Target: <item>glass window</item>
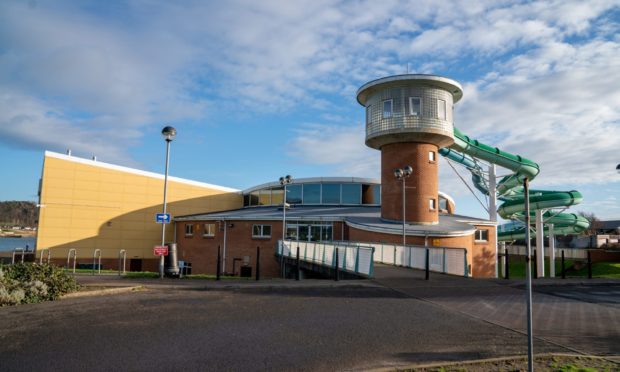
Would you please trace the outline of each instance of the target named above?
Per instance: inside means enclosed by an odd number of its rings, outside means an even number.
[[[392,116],[393,106],[393,102],[390,98],[390,100],[387,100],[383,101],[383,118],[391,118]]]
[[[271,205],[271,190],[269,189],[265,189],[267,190],[260,190],[259,193],[259,205]]]
[[[289,239],[296,240],[298,236],[297,229],[297,225],[288,225],[287,223],[286,239]]]
[[[251,206],[255,206],[259,205],[259,191],[253,191],[250,195],[250,204]]]
[[[252,233],[252,237],[257,238],[266,238],[271,237],[271,225],[253,225]]]
[[[436,203],[435,199],[429,199],[429,209],[431,210],[435,210],[436,208]]]
[[[333,240],[333,236],[332,231],[333,230],[332,226],[322,226],[321,240],[324,241],[331,241]]]
[[[371,107],[370,105],[366,107],[366,123],[369,124],[372,122],[372,112]]]
[[[429,161],[434,162],[436,160],[436,156],[434,151],[429,151]]]
[[[288,185],[286,188],[287,192],[286,199],[288,204],[301,204],[302,202],[302,185]]]
[[[282,205],[283,201],[283,188],[278,188],[276,189],[272,189],[271,192],[271,205]]]
[[[322,204],[340,204],[340,184],[322,184]]]
[[[440,119],[446,120],[446,101],[444,100],[438,99],[437,102],[437,117]]]
[[[372,204],[376,205],[380,204],[380,185],[362,184],[362,204]]]
[[[215,234],[215,224],[213,223],[207,223],[203,225],[204,230],[203,231],[203,236],[208,237],[213,237]]]
[[[244,197],[244,206],[249,206],[250,204],[250,196],[249,194],[245,194]]]
[[[439,202],[440,210],[444,210],[447,211],[447,207],[448,203],[446,199],[441,199],[440,197]]]
[[[361,204],[361,184],[342,184],[342,199],[341,204]]]
[[[415,116],[421,116],[421,106],[422,108],[421,102],[421,98],[419,97],[409,97],[409,101],[410,115]]]
[[[480,230],[476,230],[475,237],[475,241],[488,241],[488,234],[489,234],[488,230],[484,230],[478,229]]]
[[[185,234],[186,236],[190,236],[193,235],[193,224],[186,224],[185,227]]]
[[[320,204],[321,198],[320,199],[321,189],[321,184],[303,184],[303,204]]]

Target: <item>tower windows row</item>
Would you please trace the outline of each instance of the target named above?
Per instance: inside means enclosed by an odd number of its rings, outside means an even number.
[[[409,110],[407,114],[410,116],[422,117],[422,97],[408,97],[409,103]],[[382,118],[387,119],[392,117],[394,113],[393,106],[393,99],[389,99],[382,101]],[[436,111],[436,118],[444,120],[447,120],[447,112],[446,101],[441,99],[437,99],[436,102],[437,106]],[[371,110],[371,106],[366,106],[366,120],[369,124],[372,120]]]

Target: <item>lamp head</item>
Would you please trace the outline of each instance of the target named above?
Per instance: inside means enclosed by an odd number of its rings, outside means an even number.
[[[403,172],[405,177],[408,177],[412,174],[413,170],[411,166],[408,165],[403,168]]]
[[[398,168],[396,169],[394,169],[394,175],[397,179],[401,179],[403,177],[404,173],[402,169]]]
[[[167,142],[169,142],[173,140],[177,133],[175,128],[171,126],[167,126],[165,127],[164,127],[161,133],[162,133],[162,135]]]
[[[619,163],[616,167],[617,172],[620,173],[620,165]]]

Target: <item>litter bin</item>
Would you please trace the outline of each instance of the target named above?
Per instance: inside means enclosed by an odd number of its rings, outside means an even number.
[[[250,266],[242,266],[240,269],[240,277],[252,277],[252,267]]]
[[[167,277],[179,277],[180,271],[178,263],[177,254],[177,243],[167,243],[168,249],[168,254],[165,258],[164,263],[164,272]]]

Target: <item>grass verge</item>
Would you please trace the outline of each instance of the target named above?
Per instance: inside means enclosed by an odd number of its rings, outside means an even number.
[[[601,358],[595,357],[564,355],[545,355],[534,357],[534,371],[582,372],[604,372],[619,371],[620,364]],[[527,357],[517,357],[515,358],[501,358],[489,360],[426,366],[418,367],[420,368],[403,369],[398,371],[458,372],[484,372],[507,371],[527,371],[528,367],[528,362]]]

